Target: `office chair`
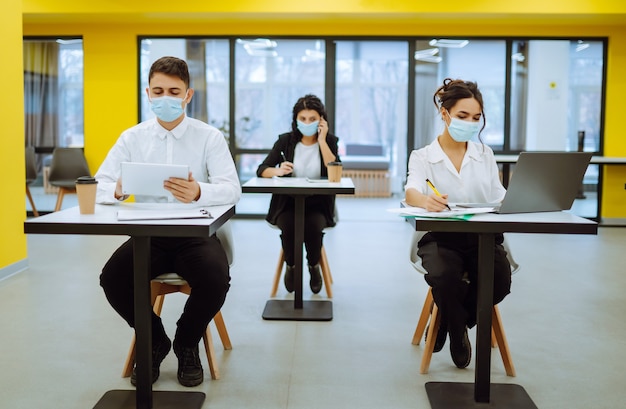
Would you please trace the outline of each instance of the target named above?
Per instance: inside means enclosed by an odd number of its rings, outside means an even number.
[[[35,204],[30,191],[29,186],[32,182],[36,180],[37,176],[37,169],[35,157],[35,151],[34,147],[25,147],[25,154],[26,176],[26,194],[31,206],[34,216],[38,218],[39,214],[35,206]]]
[[[176,273],[166,273],[158,276],[151,281],[151,302],[153,306],[153,311],[160,316],[163,306],[165,295],[173,293],[179,292],[189,295],[192,289],[185,280]],[[209,366],[211,377],[214,381],[220,379],[220,375],[209,322],[209,325],[203,335],[203,341]],[[232,233],[229,222],[227,222],[218,230],[217,235],[226,253],[229,265],[232,265],[234,256]],[[217,312],[212,321],[215,325],[222,344],[225,350],[231,350],[232,346],[221,311]],[[132,374],[135,358],[136,351],[135,346],[136,340],[134,334],[122,372],[122,377],[128,377]]]
[[[434,348],[438,330],[440,323],[440,316],[438,308],[432,295],[432,290],[430,286],[412,339],[412,345],[419,345],[428,324],[428,332],[420,366],[420,374],[427,374]],[[500,353],[505,369],[507,375],[513,377],[516,375],[514,365],[511,357],[507,339],[504,330],[500,313],[497,305],[494,305],[492,311],[492,347],[499,347]],[[421,274],[428,274],[421,263],[421,259],[417,253],[417,245],[424,233],[415,231],[413,236],[410,248],[410,261],[412,266]],[[514,259],[505,238],[503,245],[507,253],[507,257],[511,266],[512,275],[521,269],[519,265]]]
[[[91,176],[91,174],[83,152],[82,148],[55,148],[53,152],[48,179],[50,184],[59,188],[56,204],[54,211],[59,211],[65,194],[72,193],[76,194],[75,183],[76,179],[81,176]]]

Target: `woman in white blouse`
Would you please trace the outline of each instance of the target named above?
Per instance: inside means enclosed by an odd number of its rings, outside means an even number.
[[[505,190],[500,180],[498,167],[490,147],[474,140],[478,138],[485,125],[485,118],[482,95],[475,82],[447,78],[434,94],[433,101],[444,124],[442,131],[430,145],[412,152],[409,159],[405,198],[407,204],[423,208],[431,212],[447,210],[448,203],[475,202],[485,203],[498,202],[504,198]],[[471,345],[466,331],[476,324],[476,315],[478,239],[477,234],[461,233],[426,232],[418,243],[418,254],[426,271],[425,279],[432,288],[433,296],[441,314],[441,324],[435,345],[435,352],[442,349],[449,333],[452,360],[458,368],[468,367],[471,359]],[[503,235],[496,236],[494,267],[494,304],[498,303],[510,292],[511,270],[502,244]],[[428,184],[427,180],[435,186],[435,190]]]

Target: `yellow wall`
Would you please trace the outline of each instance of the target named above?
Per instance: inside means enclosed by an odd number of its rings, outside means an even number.
[[[3,95],[0,99],[0,115],[2,119],[2,149],[0,149],[0,174],[3,175],[0,206],[0,268],[14,265],[26,258],[26,239],[23,233],[23,222],[25,218],[25,176],[23,90],[22,57],[22,9],[21,0],[9,2],[3,6],[3,12],[0,18],[0,38],[2,38],[2,58],[3,62],[0,66],[0,76],[3,80]]]
[[[137,35],[309,35],[384,36],[407,35],[446,36],[538,36],[553,37],[600,36],[609,38],[608,79],[606,109],[605,152],[607,156],[626,156],[626,141],[620,128],[623,100],[626,90],[626,3],[609,0],[528,0],[521,2],[449,0],[445,2],[433,2],[374,0],[317,0],[313,10],[310,2],[239,0],[224,1],[188,0],[184,2],[149,0],[95,2],[51,0],[23,0],[24,35],[82,35],[84,40],[85,62],[85,150],[91,169],[95,171],[121,131],[135,124],[137,119]],[[626,166],[609,168],[605,180],[603,217],[626,218],[625,198]],[[14,22],[20,19],[3,17],[9,23],[11,37],[22,34]],[[22,187],[20,183],[19,215],[21,221],[24,210]],[[14,149],[22,155],[21,137]],[[22,233],[21,225],[12,231],[13,236]],[[22,113],[14,126],[21,129]],[[21,73],[13,73],[4,78],[18,78]],[[7,264],[0,259],[0,268]],[[12,85],[21,84],[21,78]]]
[[[118,16],[133,14],[144,16],[152,16],[198,14],[203,20],[207,15],[216,14],[226,15],[239,14],[261,14],[264,19],[269,15],[291,15],[300,16],[304,14],[348,15],[352,16],[357,14],[379,16],[383,14],[423,14],[438,15],[454,13],[469,15],[487,15],[509,14],[543,16],[555,14],[584,15],[596,14],[600,15],[623,14],[626,8],[623,2],[614,0],[527,0],[523,2],[507,2],[499,0],[486,0],[471,2],[464,0],[448,0],[444,3],[431,1],[399,0],[317,0],[313,3],[282,0],[240,0],[222,1],[188,0],[184,2],[173,2],[166,0],[141,0],[129,1],[113,0],[105,2],[99,1],[77,1],[71,2],[60,0],[24,0],[24,12],[33,15],[49,15],[53,13],[72,15],[83,15],[106,14]]]

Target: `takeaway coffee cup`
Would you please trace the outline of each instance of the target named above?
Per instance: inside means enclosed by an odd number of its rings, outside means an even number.
[[[88,176],[80,176],[76,181],[76,190],[78,198],[80,214],[94,214],[95,210],[95,202],[96,198],[97,182],[95,178]]]
[[[328,181],[336,183],[341,181],[342,173],[342,163],[340,162],[330,162],[327,164],[328,176]]]

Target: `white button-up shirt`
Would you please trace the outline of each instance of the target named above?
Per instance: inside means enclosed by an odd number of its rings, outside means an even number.
[[[453,203],[490,203],[499,202],[503,199],[506,192],[500,180],[499,171],[492,149],[488,146],[474,142],[468,142],[466,151],[459,172],[454,166],[451,161],[442,149],[436,138],[430,145],[412,152],[409,159],[407,182],[405,186],[405,190],[412,188],[423,194],[428,195],[432,193],[426,183],[426,179],[430,180],[441,194],[448,194],[448,202]]]
[[[123,132],[109,152],[95,176],[98,181],[97,203],[112,203],[117,201],[114,196],[117,181],[121,172],[121,162],[132,162],[188,165],[193,177],[199,183],[201,194],[196,204],[203,206],[230,204],[237,204],[241,195],[241,187],[234,163],[223,134],[217,129],[201,121],[185,116],[182,122],[169,132],[154,119],[143,122]],[[139,202],[163,202],[169,200],[165,197],[156,197],[138,196],[134,199]],[[169,201],[176,201],[173,197]]]

